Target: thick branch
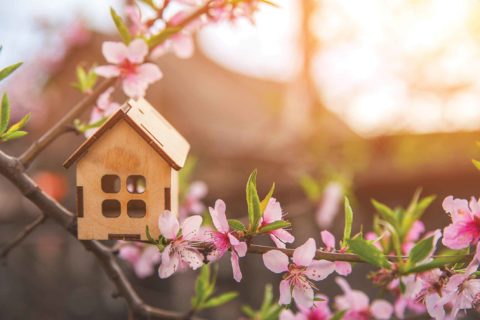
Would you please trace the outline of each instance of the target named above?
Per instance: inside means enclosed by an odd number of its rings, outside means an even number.
[[[48,131],[44,134],[27,149],[20,157],[20,161],[26,169],[36,157],[46,148],[60,135],[65,132],[65,127],[69,125],[85,111],[85,110],[93,105],[98,97],[107,89],[115,83],[116,79],[112,78],[110,79],[106,79],[99,84],[92,93],[87,96],[79,102],[60,120]]]
[[[68,231],[71,235],[76,236],[75,218],[73,214],[52,198],[43,192],[28,175],[24,174],[24,168],[18,159],[10,157],[0,151],[0,173],[13,183],[25,197],[29,199],[35,205],[48,217],[51,218]],[[98,241],[81,241],[83,246],[97,257],[102,267],[113,282],[119,294],[124,297],[129,307],[136,315],[140,315],[165,319],[184,319],[184,315],[156,308],[144,303],[134,290],[118,264],[114,255],[109,249],[103,246]]]
[[[45,214],[41,213],[42,214],[38,217],[31,223],[24,227],[20,233],[18,233],[16,237],[8,243],[7,244],[2,250],[0,254],[0,258],[6,258],[11,250],[15,248],[17,246],[25,239],[40,225],[44,222],[46,218]]]

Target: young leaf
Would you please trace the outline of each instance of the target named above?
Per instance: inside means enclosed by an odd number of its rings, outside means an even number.
[[[173,35],[177,33],[182,29],[178,27],[169,27],[150,37],[147,41],[148,44],[150,48],[153,48],[161,44]]]
[[[241,221],[234,219],[228,219],[228,223],[230,227],[231,228],[236,231],[244,231],[248,230],[246,228]]]
[[[433,235],[429,237],[421,240],[412,248],[409,254],[409,263],[413,266],[417,263],[425,259],[429,254],[433,248],[434,235],[433,237]]]
[[[275,230],[283,228],[286,228],[291,226],[291,223],[287,221],[282,220],[278,220],[268,224],[260,228],[259,232],[266,233]]]
[[[195,285],[195,295],[192,299],[192,307],[195,308],[199,308],[208,297],[206,293],[209,286],[210,278],[210,267],[209,265],[205,265],[200,269],[200,273],[197,277]]]
[[[259,0],[262,2],[271,6],[278,8],[279,8],[281,7],[277,4],[269,0]]]
[[[342,320],[347,310],[344,310],[336,312],[330,320]]]
[[[15,64],[14,64],[4,68],[1,70],[0,71],[0,81],[1,81],[7,77],[11,74],[24,63],[20,62]]]
[[[464,260],[464,256],[460,255],[457,256],[443,256],[436,258],[428,263],[420,264],[414,267],[410,268],[409,268],[403,273],[405,274],[418,273],[426,271],[433,269],[450,265]]]
[[[344,202],[345,218],[345,222],[343,240],[343,244],[346,245],[350,239],[351,235],[352,226],[353,220],[353,212],[348,198],[346,196]]]
[[[251,174],[248,180],[246,187],[246,195],[248,210],[249,226],[251,231],[256,231],[259,221],[261,217],[260,206],[260,202],[257,191],[256,182],[256,178],[257,172],[255,169]]]
[[[123,42],[128,45],[130,43],[131,39],[131,35],[126,25],[123,20],[116,12],[112,7],[110,11],[112,18],[119,33],[121,37]]]
[[[384,219],[388,222],[395,227],[398,225],[397,220],[397,216],[393,210],[384,204],[379,202],[374,199],[370,200],[377,211],[382,217]]]
[[[210,299],[204,304],[202,305],[202,309],[217,307],[226,303],[229,302],[234,299],[238,296],[238,292],[228,292],[215,297],[214,297]]]
[[[371,243],[363,239],[359,238],[354,238],[349,241],[349,246],[350,250],[356,254],[362,259],[368,263],[381,268],[390,268],[390,264],[385,256],[382,251],[381,251]]]
[[[6,142],[11,140],[20,138],[27,135],[28,133],[29,132],[19,130],[19,131],[12,132],[10,133],[6,133],[3,135],[2,135],[1,139]]]
[[[7,129],[10,119],[10,107],[7,95],[5,94],[4,93],[1,104],[0,117],[0,134],[4,133]]]
[[[8,135],[19,130],[23,128],[29,120],[31,116],[31,114],[26,114],[21,120],[14,124],[9,128],[5,134],[6,135]]]
[[[271,284],[267,284],[265,287],[263,301],[259,312],[263,314],[267,312],[270,307],[273,300],[272,286]]]
[[[262,201],[261,200],[260,206],[260,210],[262,214],[263,214],[274,192],[275,188],[275,183],[273,183],[271,188],[270,189],[268,193]]]

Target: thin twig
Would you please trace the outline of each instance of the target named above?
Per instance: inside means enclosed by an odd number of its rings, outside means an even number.
[[[103,81],[94,89],[92,93],[85,97],[79,102],[61,119],[49,130],[30,146],[20,157],[20,161],[25,168],[28,168],[32,161],[60,135],[65,132],[65,128],[69,125],[85,111],[85,110],[93,105],[98,97],[107,89],[115,83],[116,78],[110,78]]]
[[[0,258],[5,259],[8,255],[12,249],[13,249],[17,246],[24,240],[40,225],[44,222],[46,218],[45,214],[41,213],[39,217],[37,217],[34,221],[23,228],[21,232],[20,232],[8,243],[5,246],[2,250],[0,254]]]

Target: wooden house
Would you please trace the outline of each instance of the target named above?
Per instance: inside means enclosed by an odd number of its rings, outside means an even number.
[[[128,101],[115,113],[65,161],[64,166],[68,168],[77,161],[76,170],[78,230],[78,239],[90,239],[105,240],[109,239],[146,240],[146,226],[148,225],[152,236],[159,237],[158,217],[165,209],[177,213],[178,207],[178,171],[183,167],[190,147],[188,142],[144,99]]]

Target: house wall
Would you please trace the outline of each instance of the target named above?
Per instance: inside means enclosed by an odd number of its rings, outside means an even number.
[[[83,239],[96,239],[101,240],[108,239],[109,234],[140,234],[142,240],[146,240],[145,230],[147,224],[153,237],[158,237],[159,233],[158,224],[158,216],[164,210],[165,198],[165,188],[171,188],[171,210],[177,214],[178,198],[177,180],[172,185],[171,180],[178,178],[176,173],[159,154],[154,151],[124,120],[120,120],[116,125],[101,136],[99,141],[92,145],[84,156],[80,158],[77,164],[77,186],[83,187],[83,217],[78,217],[78,238]],[[143,175],[146,180],[146,191],[142,194],[130,194],[126,188],[126,180],[129,175]],[[119,175],[121,182],[120,193],[105,193],[101,186],[101,177],[107,174]],[[127,215],[127,202],[134,199],[140,199],[146,201],[146,214],[144,218],[132,218]],[[115,199],[121,202],[121,215],[117,218],[105,217],[102,213],[102,202],[106,199]]]

